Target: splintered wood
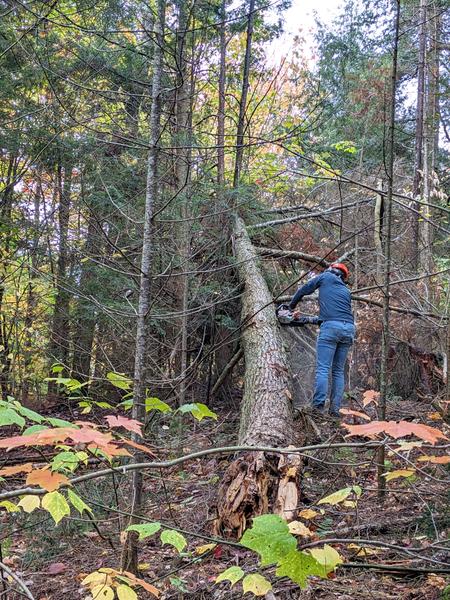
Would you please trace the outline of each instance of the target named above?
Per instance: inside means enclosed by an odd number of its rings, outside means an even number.
[[[266,456],[261,452],[254,452],[232,462],[226,472],[219,491],[218,506],[218,518],[215,523],[214,530],[217,535],[231,534],[239,539],[248,525],[248,521],[253,517],[273,511],[287,520],[291,520],[295,517],[299,501],[298,481],[301,467],[301,457],[295,454],[278,457]]]

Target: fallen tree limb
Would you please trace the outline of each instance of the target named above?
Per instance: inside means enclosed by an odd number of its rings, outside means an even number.
[[[234,367],[244,355],[243,349],[239,348],[237,352],[233,356],[230,361],[226,364],[220,375],[214,385],[210,394],[214,395],[218,390],[221,386],[226,378],[230,374]]]

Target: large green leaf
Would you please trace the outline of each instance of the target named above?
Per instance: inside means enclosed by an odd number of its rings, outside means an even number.
[[[217,420],[217,414],[209,409],[205,404],[199,403],[193,403],[191,404],[185,404],[180,407],[179,411],[183,413],[191,413],[193,417],[200,421],[205,417],[209,417]]]
[[[38,413],[21,405],[18,401],[14,402],[16,409],[22,416],[28,418],[28,419],[37,423],[41,423],[44,419],[44,417]]]
[[[163,413],[171,412],[172,408],[166,403],[155,397],[147,397],[145,400],[145,406],[146,412],[153,410],[157,410]]]
[[[287,523],[277,515],[269,514],[257,517],[253,519],[253,525],[251,529],[247,529],[240,541],[242,545],[253,550],[259,554],[261,558],[261,566],[265,566],[276,563],[297,546],[297,542],[295,538],[289,531]]]
[[[163,544],[169,544],[173,546],[177,549],[180,554],[186,546],[187,542],[184,536],[178,532],[173,530],[164,530],[161,534],[160,538]]]
[[[79,457],[73,452],[67,451],[63,451],[56,455],[53,459],[51,464],[52,470],[68,470],[71,472],[75,471],[80,461]]]
[[[293,548],[286,556],[279,560],[277,569],[276,570],[276,575],[280,577],[286,576],[292,581],[296,583],[302,588],[306,587],[307,579],[310,576],[315,576],[326,577],[327,572],[323,565],[321,564],[312,556]]]
[[[70,489],[67,490],[68,494],[68,498],[70,502],[78,512],[79,512],[81,516],[85,510],[86,511],[92,514],[93,514],[93,512],[91,508],[74,492]]]
[[[25,424],[25,419],[14,410],[11,408],[6,408],[0,407],[0,426],[6,426],[15,424],[22,428]]]
[[[57,491],[53,491],[44,495],[41,504],[44,509],[48,511],[54,520],[57,525],[63,517],[70,514],[70,509],[69,505],[63,495]]]
[[[152,523],[148,523],[131,525],[127,527],[126,531],[135,531],[139,533],[139,541],[153,535],[161,529],[161,523],[157,522]]]
[[[108,372],[106,376],[110,383],[116,387],[123,390],[129,390],[132,384],[132,380],[122,374],[117,373],[113,372]]]

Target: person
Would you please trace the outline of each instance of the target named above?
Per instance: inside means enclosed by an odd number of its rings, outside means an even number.
[[[329,374],[331,369],[330,415],[338,418],[344,392],[345,380],[344,372],[347,355],[354,340],[355,334],[354,319],[351,306],[351,294],[345,282],[348,278],[350,272],[344,263],[333,263],[326,271],[315,277],[298,289],[289,304],[289,309],[294,311],[298,303],[303,297],[312,294],[317,288],[319,292],[319,303],[320,309],[319,320],[321,324],[317,342],[315,385],[312,407],[323,414],[328,393]],[[299,312],[295,310],[294,315]]]

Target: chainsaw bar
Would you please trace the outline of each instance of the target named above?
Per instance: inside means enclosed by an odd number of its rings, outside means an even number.
[[[320,319],[318,317],[310,316],[301,316],[295,318],[292,311],[285,306],[281,305],[276,310],[276,314],[279,322],[281,326],[301,327],[305,325],[312,324],[317,325],[321,323]]]

